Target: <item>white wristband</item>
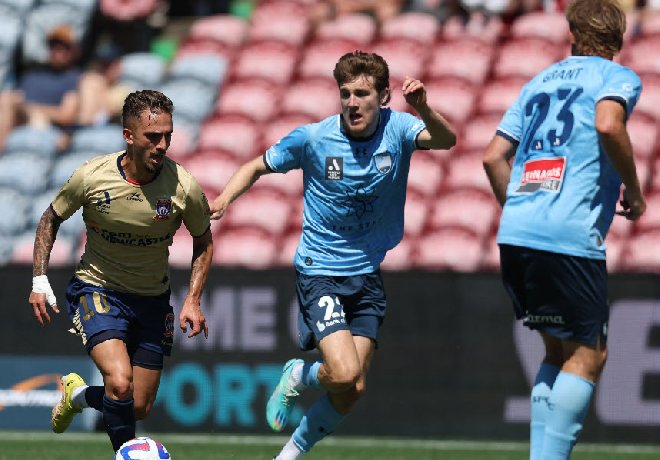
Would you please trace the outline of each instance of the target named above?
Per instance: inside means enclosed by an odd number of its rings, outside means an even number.
[[[57,304],[56,298],[46,275],[33,276],[32,291],[36,293],[42,293],[46,294],[46,300],[48,305],[52,306]]]

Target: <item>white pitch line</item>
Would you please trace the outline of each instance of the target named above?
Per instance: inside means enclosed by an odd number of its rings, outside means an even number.
[[[449,450],[478,451],[482,450],[497,451],[525,451],[529,448],[526,442],[507,442],[440,440],[404,439],[396,438],[352,437],[333,436],[323,440],[323,445],[329,445],[353,447],[384,447],[396,449],[414,448],[419,449],[444,451]],[[196,434],[178,434],[160,433],[153,436],[166,444],[170,442],[174,443],[189,444],[203,443],[208,444],[251,445],[282,445],[288,440],[289,436],[267,435]],[[103,433],[85,433],[77,432],[58,435],[47,432],[30,432],[0,431],[0,441],[25,440],[47,441],[54,440],[64,440],[80,442],[97,442],[106,440],[108,436]],[[660,445],[599,444],[593,443],[583,443],[576,446],[576,451],[593,452],[612,452],[624,454],[660,454]]]

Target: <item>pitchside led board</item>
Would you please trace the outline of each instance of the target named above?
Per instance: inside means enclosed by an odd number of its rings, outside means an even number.
[[[383,273],[389,306],[368,383],[368,390],[353,414],[344,421],[336,434],[398,436],[434,438],[528,439],[529,388],[542,354],[542,345],[537,336],[516,323],[498,274],[408,273]],[[188,338],[177,330],[172,358],[168,358],[156,404],[150,417],[141,426],[149,432],[192,432],[269,433],[264,414],[266,399],[278,381],[283,363],[295,355],[315,359],[316,353],[301,354],[296,347],[297,304],[295,299],[294,274],[291,270],[255,271],[213,269],[210,275],[202,304],[209,324],[209,338]],[[610,281],[611,317],[609,328],[609,360],[591,406],[582,439],[588,442],[657,442],[660,437],[660,277],[653,275],[613,276]],[[22,396],[18,383],[74,370],[91,377],[93,371],[78,338],[65,331],[70,327],[64,314],[54,317],[53,325],[39,328],[26,301],[31,275],[29,267],[0,269],[0,303],[14,306],[14,321],[1,322],[2,352],[1,395],[15,404],[0,411],[0,428],[46,428],[55,394]],[[188,287],[188,271],[172,271],[173,303],[178,310]],[[72,270],[50,270],[51,281],[60,299]],[[312,391],[304,393],[291,418],[294,424],[317,395]],[[95,425],[76,419],[75,430]],[[52,383],[39,388],[52,392],[57,387]],[[28,400],[41,402],[28,406]]]

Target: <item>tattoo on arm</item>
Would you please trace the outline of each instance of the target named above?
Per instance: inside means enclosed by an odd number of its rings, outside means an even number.
[[[54,244],[59,227],[63,220],[53,211],[52,207],[49,206],[42,216],[37,227],[33,252],[33,276],[43,275],[46,274],[51,251]]]
[[[205,284],[212,261],[213,249],[211,231],[210,229],[201,237],[194,239],[190,283],[188,296],[196,299],[200,299],[203,288]]]

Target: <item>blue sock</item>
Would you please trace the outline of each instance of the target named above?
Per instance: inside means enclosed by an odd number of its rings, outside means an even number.
[[[542,451],[545,432],[545,424],[548,412],[548,402],[554,382],[560,370],[558,367],[547,363],[542,363],[537,374],[531,394],[531,412],[530,435],[530,460],[541,460]]]
[[[113,400],[104,395],[103,398],[103,420],[115,453],[120,448],[123,443],[135,437],[136,422],[134,412],[134,403],[133,399],[127,400]]]
[[[319,441],[333,432],[335,428],[344,417],[335,410],[326,394],[314,403],[307,412],[294,432],[292,438],[294,442],[303,452],[307,452]]]
[[[573,447],[582,429],[584,419],[588,411],[595,384],[580,377],[566,372],[560,372],[557,377],[553,386],[548,405],[545,434],[543,445],[543,460],[565,460],[569,459]]]
[[[102,412],[103,410],[103,398],[105,394],[105,390],[103,386],[90,386],[86,388],[84,396],[88,406]]]
[[[322,388],[318,380],[318,372],[321,364],[320,360],[315,362],[311,363],[304,362],[306,363],[303,365],[302,374],[302,382],[308,387],[318,389]]]

